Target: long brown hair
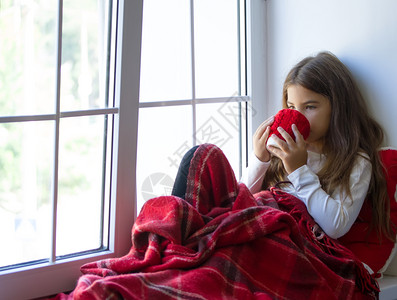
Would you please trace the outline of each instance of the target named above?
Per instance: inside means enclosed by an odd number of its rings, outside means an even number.
[[[390,225],[390,210],[384,174],[378,152],[384,137],[383,131],[379,124],[371,117],[363,97],[352,75],[345,65],[335,56],[328,52],[321,52],[315,56],[305,58],[292,68],[285,80],[283,88],[282,100],[283,108],[287,108],[288,95],[287,90],[290,85],[298,85],[329,98],[331,105],[331,117],[329,129],[325,138],[323,149],[325,160],[324,165],[318,174],[322,187],[329,195],[340,185],[341,190],[350,195],[349,178],[358,153],[362,152],[367,153],[372,164],[372,175],[367,197],[372,207],[372,228],[376,229],[378,234],[383,233],[387,237],[394,240]],[[264,188],[275,185],[279,182],[284,180],[286,172],[280,159],[272,157],[270,166],[265,176],[263,184]]]

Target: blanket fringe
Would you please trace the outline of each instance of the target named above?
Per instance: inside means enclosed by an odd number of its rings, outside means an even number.
[[[308,224],[307,223],[308,227],[312,227],[313,236],[312,240],[318,245],[327,253],[331,255],[336,255],[334,254],[342,255],[351,259],[355,262],[357,275],[356,278],[356,284],[360,291],[369,293],[375,290],[375,291],[380,292],[379,286],[376,280],[370,275],[368,271],[364,266],[362,262],[349,250],[342,245],[337,241],[329,237],[325,234],[321,235],[322,239],[318,238],[314,235],[314,230],[316,226],[320,228],[316,223],[313,227]]]
[[[377,281],[372,277],[359,259],[348,249],[338,242],[338,241],[327,236],[321,228],[308,213],[303,202],[287,193],[277,188],[271,187],[270,191],[274,194],[281,196],[281,200],[277,200],[278,203],[285,206],[289,211],[290,215],[294,217],[297,222],[302,235],[310,244],[323,252],[336,257],[346,257],[353,261],[356,269],[356,280],[355,278],[356,285],[361,292],[369,294],[380,291]]]

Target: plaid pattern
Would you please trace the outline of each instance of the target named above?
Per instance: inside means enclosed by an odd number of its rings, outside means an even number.
[[[145,204],[132,229],[132,246],[129,253],[123,257],[86,264],[81,269],[83,273],[74,291],[69,295],[59,294],[57,299],[295,299],[376,299],[378,295],[376,283],[350,251],[325,235],[308,214],[303,203],[290,195],[276,189],[252,195],[244,184],[238,184],[227,160],[218,147],[207,144],[199,147],[196,151],[189,170],[186,200],[172,196],[165,196],[152,199]]]

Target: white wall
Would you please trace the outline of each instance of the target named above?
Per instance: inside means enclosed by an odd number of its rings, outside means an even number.
[[[386,138],[385,145],[397,147],[397,4],[397,0],[266,0],[267,22],[267,63],[268,67],[267,82],[267,111],[263,117],[275,113],[281,106],[281,94],[282,84],[289,69],[302,58],[323,50],[329,50],[339,57],[352,71],[367,101],[373,115],[381,124],[386,132]]]

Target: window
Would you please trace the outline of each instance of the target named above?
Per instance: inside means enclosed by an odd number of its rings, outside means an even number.
[[[2,298],[12,299],[41,297],[73,289],[80,274],[79,267],[86,262],[125,255],[130,247],[130,233],[136,214],[137,192],[135,181],[141,187],[147,178],[157,172],[173,177],[173,159],[180,159],[178,150],[204,141],[199,134],[204,125],[210,123],[213,130],[218,122],[232,137],[226,141],[218,138],[218,143],[233,162],[236,171],[243,166],[245,131],[250,129],[250,123],[236,128],[236,124],[244,124],[248,103],[263,100],[263,47],[252,35],[263,36],[264,0],[236,1],[170,1],[168,5],[180,12],[163,20],[163,34],[157,31],[158,45],[164,52],[149,53],[154,49],[144,39],[151,39],[147,26],[154,26],[146,19],[142,36],[143,1],[109,0],[32,0],[28,1],[0,1],[0,168],[3,175],[0,179],[0,239],[1,243],[0,288]],[[160,152],[163,156],[156,161],[168,163],[165,167],[144,169],[142,163],[154,159]],[[218,47],[209,52],[221,62],[208,73],[211,62],[205,59],[212,44]],[[145,12],[154,2],[160,12],[167,1],[146,0]],[[164,64],[154,73],[148,68],[148,58]],[[222,27],[230,33],[221,40],[216,34]],[[168,115],[166,122],[154,122],[158,115]],[[213,89],[212,82],[220,77],[227,78]],[[140,120],[139,155],[137,155],[138,131],[138,110]],[[168,137],[154,145],[147,140],[164,138],[166,133]],[[229,50],[232,55],[228,58],[219,55]],[[230,73],[223,70],[233,60]],[[3,247],[12,241],[17,247]],[[209,4],[215,11],[207,14]],[[142,73],[140,77],[142,39]],[[234,16],[231,22],[225,14]],[[29,246],[19,248],[22,242]],[[137,193],[142,200],[142,190]]]
[[[124,254],[130,248],[130,240],[118,236],[128,236],[134,219],[134,189],[122,180],[134,181],[135,162],[120,163],[136,151],[136,131],[136,117],[130,118],[137,111],[130,97],[138,99],[142,1],[131,2],[104,0],[76,1],[35,0],[31,1],[0,1],[0,133],[2,140],[0,147],[0,168],[3,175],[0,179],[0,224],[1,228],[0,271],[0,288],[2,297],[13,299],[38,297],[72,289],[79,274],[79,267],[85,262]],[[128,63],[120,64],[125,52],[135,58]],[[133,21],[122,18],[127,10]]]
[[[0,219],[5,232],[2,243],[8,247],[0,247],[0,268],[12,268],[16,265],[49,261],[80,252],[107,248],[108,239],[105,230],[108,226],[104,220],[108,220],[108,197],[104,187],[109,185],[109,132],[111,128],[112,114],[117,112],[112,99],[109,103],[109,86],[106,82],[109,77],[110,64],[109,29],[110,17],[109,2],[104,0],[99,5],[94,1],[88,1],[82,6],[79,1],[65,1],[63,8],[62,36],[57,40],[55,13],[57,8],[56,2],[42,0],[35,2],[10,2],[2,5],[1,29],[5,47],[1,49],[2,95],[0,99],[2,121],[0,129],[4,137],[0,152],[1,173],[6,175],[0,178]],[[55,63],[58,45],[61,49],[60,66]],[[90,168],[81,168],[84,164]]]
[[[137,184],[138,192],[138,210],[147,199],[157,196],[170,194],[175,176],[181,159],[185,152],[194,145],[204,143],[212,143],[218,145],[225,153],[231,163],[236,175],[239,176],[246,156],[247,142],[246,125],[248,100],[246,85],[246,46],[245,1],[237,0],[203,0],[197,1],[175,0],[166,1],[160,0],[148,0],[144,2],[143,19],[142,46],[138,148]]]

